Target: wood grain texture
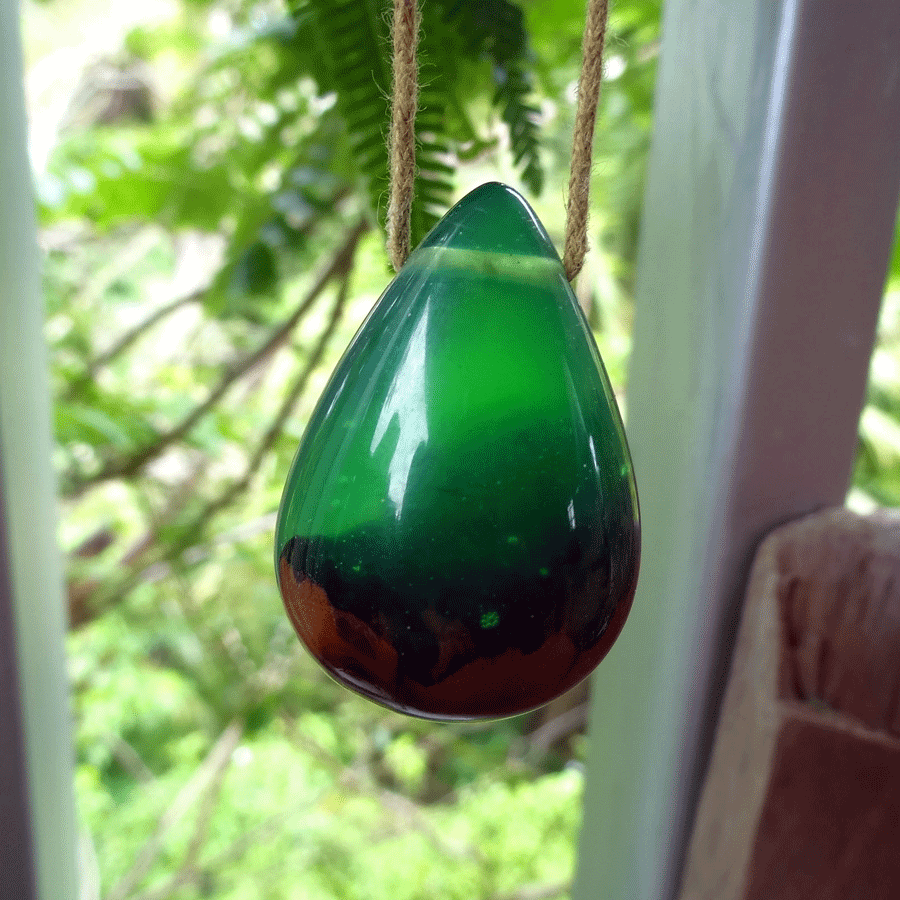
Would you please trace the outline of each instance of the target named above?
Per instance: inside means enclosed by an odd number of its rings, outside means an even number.
[[[691,840],[681,893],[682,900],[795,900],[861,897],[877,900],[900,897],[900,579],[900,516],[883,513],[863,518],[842,509],[817,514],[776,530],[765,540],[756,556],[713,752]]]

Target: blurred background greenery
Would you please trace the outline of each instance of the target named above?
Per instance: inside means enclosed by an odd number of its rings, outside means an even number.
[[[84,0],[23,2],[32,154],[40,210],[49,344],[52,352],[63,547],[68,559],[69,658],[76,719],[77,793],[83,830],[84,900],[342,898],[547,898],[568,896],[580,813],[586,696],[584,688],[537,714],[487,725],[436,725],[403,718],[338,689],[299,648],[274,585],[271,539],[281,487],[305,422],[334,364],[390,276],[380,230],[386,199],[387,0],[146,0],[131,4]],[[422,57],[422,107],[414,243],[454,200],[484,180],[504,180],[525,192],[559,246],[584,7],[584,0],[425,0]],[[660,31],[661,0],[616,0],[612,10],[592,185],[591,254],[576,287],[617,390],[624,399],[639,223]],[[856,508],[900,504],[900,245],[893,256],[850,500]]]

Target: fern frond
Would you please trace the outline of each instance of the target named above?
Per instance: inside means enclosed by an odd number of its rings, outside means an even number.
[[[296,0],[289,6],[296,26],[295,40],[305,45],[307,64],[323,91],[333,91],[337,98],[337,107],[344,121],[354,161],[379,223],[383,226],[387,209],[389,181],[389,165],[386,138],[389,126],[389,96],[391,85],[391,53],[388,20],[390,0]],[[451,143],[445,110],[452,87],[452,77],[429,63],[427,50],[423,56],[421,83],[415,192],[411,217],[412,243],[414,247],[446,210],[452,195]],[[426,17],[423,45],[435,34],[427,2],[423,10]]]
[[[543,187],[543,170],[539,155],[539,112],[530,101],[534,91],[530,70],[532,61],[524,15],[520,6],[507,0],[483,0],[475,4],[467,0],[443,0],[446,18],[451,21],[468,45],[469,52],[487,58],[491,63],[495,89],[493,101],[509,131],[511,149],[516,165],[522,165],[522,178],[530,190],[538,195]]]
[[[524,182],[534,194],[539,194],[543,185],[543,171],[539,156],[539,111],[527,101],[532,92],[532,87],[526,71],[513,63],[505,67],[498,65],[493,72],[497,87],[494,99],[501,112],[501,117],[509,129],[511,151],[516,165],[522,165],[521,175]]]
[[[373,209],[383,223],[388,182],[388,161],[385,137],[389,112],[388,98],[391,84],[388,33],[381,0],[311,0],[311,2],[293,4],[292,15],[298,23],[298,39],[308,43],[307,49],[314,75],[322,92],[335,92],[337,106],[343,120],[358,174],[364,182]]]
[[[530,191],[539,192],[542,184],[536,109],[529,101],[532,90],[528,37],[521,8],[509,0],[426,0],[421,4],[423,21],[420,46],[420,103],[416,122],[417,144],[415,191],[411,217],[412,243],[414,247],[446,210],[452,198],[457,143],[472,141],[471,127],[464,137],[454,134],[460,119],[458,113],[474,90],[489,93],[482,73],[476,86],[465,81],[476,61],[490,62],[492,101],[509,130],[512,154]],[[354,162],[380,224],[384,225],[388,196],[388,154],[386,145],[391,77],[389,22],[390,0],[289,0],[298,48],[302,43],[304,59],[323,91],[333,91],[346,127]]]

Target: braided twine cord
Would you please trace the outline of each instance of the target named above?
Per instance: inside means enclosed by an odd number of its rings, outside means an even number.
[[[421,18],[417,0],[394,0],[392,35],[393,49],[393,82],[389,144],[390,190],[387,220],[387,249],[394,268],[398,272],[410,254],[410,223],[415,177],[415,121],[418,99],[418,71],[417,52]],[[602,75],[603,52],[608,14],[608,0],[588,0],[582,51],[582,67],[579,82],[568,196],[563,263],[568,279],[573,280],[582,268],[588,247],[587,232],[594,132]]]

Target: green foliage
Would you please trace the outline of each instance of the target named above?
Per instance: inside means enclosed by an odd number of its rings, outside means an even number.
[[[526,187],[535,194],[540,194],[543,185],[544,174],[539,152],[539,111],[534,104],[534,82],[532,71],[535,60],[530,47],[522,8],[505,0],[488,0],[478,4],[467,3],[462,0],[447,0],[444,16],[467,45],[467,52],[490,62],[492,80],[495,87],[492,99],[509,131],[510,148],[516,166],[521,166],[521,178]],[[437,58],[432,42],[426,42],[426,49],[434,66]],[[445,60],[442,70],[448,69],[449,60]]]
[[[528,39],[521,8],[505,0],[474,4],[448,0],[435,0],[422,6],[422,36],[420,48],[420,110],[417,117],[417,171],[412,218],[412,241],[415,246],[448,207],[453,189],[454,166],[450,163],[453,154],[491,145],[478,137],[466,107],[480,94],[489,95],[509,128],[511,151],[527,185],[538,194],[543,180],[538,151],[536,108],[529,102],[534,90],[528,67]],[[392,80],[388,23],[390,4],[384,0],[295,0],[291,7],[293,31],[283,33],[323,92],[333,92],[345,124],[358,176],[363,179],[380,225],[384,223],[388,185],[388,159],[385,137]]]
[[[533,718],[470,728],[406,721],[339,689],[304,655],[282,610],[271,572],[271,514],[302,428],[327,374],[387,279],[381,236],[364,225],[385,210],[388,69],[386,2],[305,2],[290,8],[211,2],[186,4],[178,18],[130,32],[118,66],[180,64],[181,89],[155,105],[152,121],[92,123],[86,112],[71,116],[39,180],[46,259],[48,338],[54,351],[59,480],[66,496],[63,525],[73,630],[69,646],[77,727],[77,787],[84,828],[97,857],[97,893],[106,900],[281,897],[342,898],[502,897],[529,885],[566,894],[580,804],[579,744],[567,737],[549,754],[529,748]],[[565,116],[554,118],[527,17],[518,3],[435,0],[424,5],[415,238],[424,234],[474,167],[506,166],[537,194],[554,158],[555,128],[567,128]],[[215,43],[204,31],[205,14],[228,9],[232,25],[227,41]]]
[[[174,897],[258,897],[263,884],[266,897],[395,898],[501,896],[530,883],[564,885],[571,871],[582,781],[576,769],[544,774],[527,768],[511,749],[521,724],[439,727],[405,720],[338,689],[298,648],[273,591],[265,591],[259,552],[242,564],[231,547],[221,549],[225,558],[189,573],[190,594],[173,584],[154,591],[164,615],[156,614],[138,600],[74,633],[70,647],[78,724],[78,783],[82,814],[102,859],[103,896],[113,895],[169,812],[195,789],[199,798],[167,826],[162,847],[140,884],[142,889]],[[219,786],[204,777],[218,740],[232,719],[244,723],[244,736],[225,762]],[[181,892],[165,889],[182,866],[201,825],[205,831],[199,865]],[[204,815],[205,797],[215,794],[215,806]]]
[[[876,345],[871,362],[866,405],[861,416],[859,446],[853,478],[855,498],[864,509],[873,504],[900,508],[900,251],[900,234],[895,246],[894,260],[880,319]]]

